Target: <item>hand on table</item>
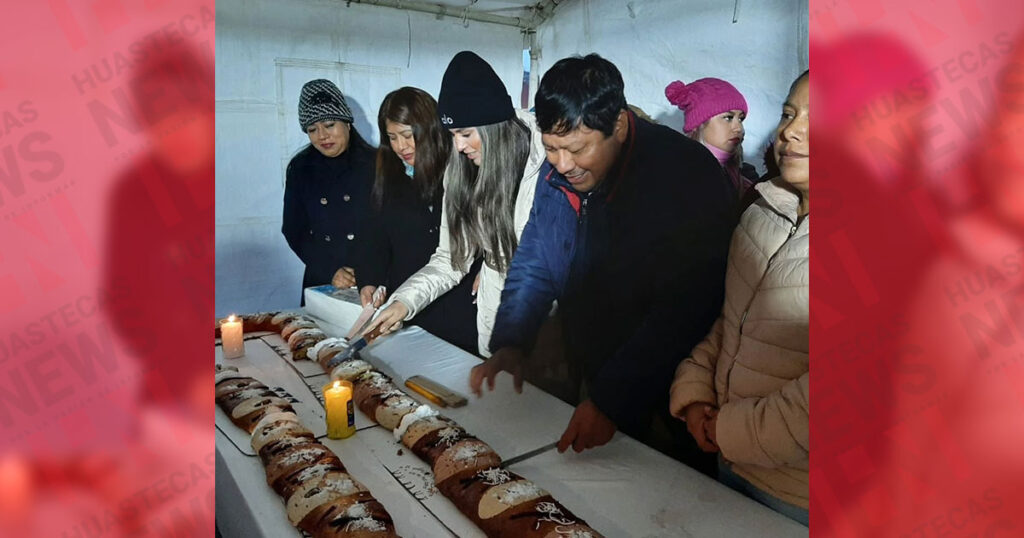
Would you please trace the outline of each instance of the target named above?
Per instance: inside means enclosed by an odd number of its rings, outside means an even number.
[[[494,391],[494,380],[499,371],[507,371],[513,375],[513,386],[517,393],[522,393],[522,371],[525,355],[519,348],[507,347],[498,350],[482,363],[472,367],[469,380],[471,391],[479,397],[483,396],[482,389],[482,382],[486,379],[489,390]]]
[[[714,427],[716,423],[718,410],[709,404],[704,402],[695,402],[688,405],[683,411],[683,417],[687,425],[688,430],[702,450],[706,452],[713,453],[718,451],[718,447],[714,440]],[[707,432],[710,427],[712,433],[710,437]]]
[[[560,453],[564,452],[571,445],[574,451],[578,453],[586,449],[597,447],[605,444],[611,440],[617,429],[616,425],[605,415],[588,399],[577,406],[567,428],[558,442],[557,448]]]
[[[716,408],[712,408],[710,412],[710,416],[704,423],[705,436],[714,447],[716,452],[720,449],[717,444],[717,417],[720,411]]]
[[[336,271],[332,279],[331,283],[335,288],[342,289],[346,289],[355,286],[356,282],[354,269],[350,267],[342,267]]]
[[[373,301],[373,294],[378,290],[377,286],[367,285],[360,288],[360,298],[361,306],[365,306],[373,302],[373,308],[379,308],[386,298],[386,292],[381,294],[377,301]]]
[[[375,319],[371,321],[362,334],[368,334],[378,327],[381,327],[380,334],[387,334],[396,331],[402,327],[402,322],[410,312],[407,307],[399,301],[395,301],[379,313]]]

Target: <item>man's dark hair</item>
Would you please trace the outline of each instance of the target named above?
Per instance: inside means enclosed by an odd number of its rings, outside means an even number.
[[[544,74],[535,97],[535,109],[538,126],[543,133],[563,135],[583,125],[591,129],[598,130],[608,136],[612,134],[618,114],[627,107],[622,76],[615,65],[595,53],[583,57],[575,56],[559,60]]]

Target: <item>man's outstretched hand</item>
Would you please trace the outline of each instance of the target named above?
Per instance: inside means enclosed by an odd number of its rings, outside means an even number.
[[[522,371],[526,358],[524,353],[519,348],[506,347],[498,350],[482,363],[472,368],[469,380],[471,391],[479,397],[483,396],[482,386],[485,379],[489,390],[494,391],[494,379],[499,372],[506,371],[513,375],[514,390],[518,393],[522,393]]]

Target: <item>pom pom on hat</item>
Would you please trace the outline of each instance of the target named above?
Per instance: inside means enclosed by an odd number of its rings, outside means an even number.
[[[684,106],[689,105],[689,94],[688,89],[684,83],[678,80],[669,84],[665,89],[665,94],[670,103],[682,109]]]

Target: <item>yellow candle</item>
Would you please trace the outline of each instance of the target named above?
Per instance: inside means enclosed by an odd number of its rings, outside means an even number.
[[[349,437],[355,433],[354,414],[354,403],[352,399],[352,383],[345,380],[334,380],[333,382],[323,387],[324,403],[326,412],[327,432],[328,437],[332,439],[341,439]]]
[[[237,358],[243,356],[245,352],[243,337],[243,327],[242,320],[233,314],[221,321],[221,337],[223,356],[227,359]]]

